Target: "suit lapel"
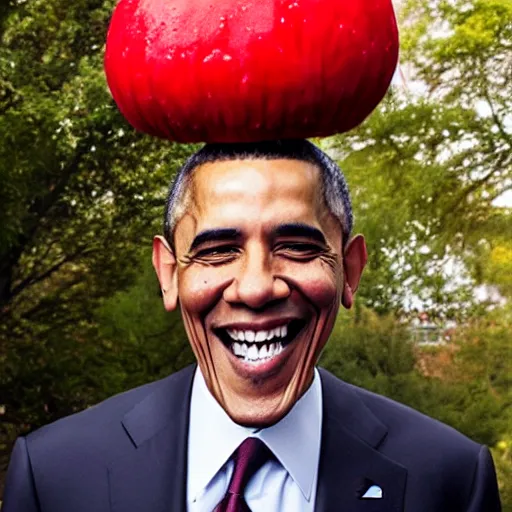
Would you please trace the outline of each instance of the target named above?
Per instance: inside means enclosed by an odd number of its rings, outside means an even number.
[[[152,393],[125,415],[122,423],[133,444],[129,452],[109,464],[109,477],[111,508],[112,512],[180,512],[186,509],[187,446],[191,388],[195,366],[191,366],[169,377]]]
[[[315,512],[402,512],[407,472],[404,467],[388,458],[379,452],[378,448],[387,435],[387,429],[365,405],[351,386],[340,381],[324,370],[320,370],[322,379],[323,397],[323,417],[322,438]],[[382,498],[361,498],[372,484],[382,488]]]

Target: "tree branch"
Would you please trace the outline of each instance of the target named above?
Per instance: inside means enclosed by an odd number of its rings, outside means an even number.
[[[459,209],[462,203],[467,197],[493,178],[498,171],[501,170],[501,165],[505,160],[507,156],[503,152],[493,166],[492,170],[490,171],[481,178],[475,181],[470,185],[463,189],[456,199],[446,208],[445,212],[440,219],[440,225],[444,224],[447,216],[452,215]]]
[[[56,244],[57,240],[53,240],[47,244],[45,252],[39,259],[39,261],[44,261],[50,252],[52,247]],[[28,281],[32,280],[36,275],[37,277],[37,266],[34,266],[34,270],[22,281]]]
[[[58,200],[68,184],[71,177],[77,172],[83,156],[88,152],[90,145],[88,140],[75,153],[71,161],[62,172],[60,180],[57,183],[47,194],[42,197],[37,199],[29,208],[29,213],[37,215],[38,222],[35,225],[40,225],[40,220],[46,215],[49,210]]]
[[[21,256],[28,245],[32,241],[40,226],[42,221],[61,196],[68,184],[72,176],[77,173],[83,158],[93,143],[94,137],[91,135],[85,138],[77,149],[72,159],[61,173],[61,177],[57,184],[45,195],[37,200],[30,206],[26,220],[25,220],[23,229],[19,236],[17,241],[11,248],[5,259],[0,265],[0,305],[5,308],[12,300],[14,296],[10,289],[12,282],[12,275],[13,269],[18,263]]]
[[[0,106],[0,116],[5,115],[9,109],[19,105],[22,101],[21,95],[17,94],[15,90],[10,83],[4,83],[5,87],[5,91],[0,98],[1,103]]]
[[[487,86],[484,86],[483,90],[483,94],[488,104],[491,111],[491,116],[499,131],[504,140],[512,147],[512,136],[507,133],[505,129],[502,121],[499,117],[497,113],[489,93]]]
[[[21,317],[26,320],[33,320],[33,317],[40,311],[45,309],[51,301],[42,299],[44,300],[39,301],[36,305],[29,310],[21,314]],[[82,282],[82,278],[79,277],[74,279],[66,284],[66,288],[68,291],[76,285]],[[52,324],[52,328],[54,328],[54,324]]]
[[[5,28],[5,22],[12,11],[14,11],[16,7],[16,3],[12,0],[4,0],[0,5],[0,40],[3,35]]]
[[[512,190],[512,183],[511,185],[504,187],[498,192],[497,193],[490,196],[488,200],[491,203],[496,199],[500,197],[501,195],[510,190]]]
[[[29,276],[20,283],[11,291],[11,295],[12,299],[13,299],[28,287],[38,283],[48,278],[55,272],[61,268],[64,264],[72,261],[78,257],[88,253],[89,251],[84,248],[80,249],[72,254],[66,256],[52,266],[44,272],[36,277]]]

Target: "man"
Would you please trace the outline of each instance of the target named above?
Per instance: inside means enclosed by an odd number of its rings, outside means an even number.
[[[91,409],[59,421],[17,440],[7,478],[4,512],[93,512],[236,511],[320,511],[495,512],[501,510],[490,452],[450,428],[390,400],[342,382],[315,365],[331,331],[340,305],[350,309],[367,258],[363,236],[351,237],[352,221],[351,205],[344,179],[336,164],[309,142],[300,140],[236,145],[206,145],[184,165],[170,190],[165,217],[165,237],[155,237],[153,259],[167,311],[179,306],[198,365],[159,381],[112,398]]]

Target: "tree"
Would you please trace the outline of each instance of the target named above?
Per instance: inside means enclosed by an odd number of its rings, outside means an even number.
[[[158,207],[175,162],[187,154],[187,148],[139,135],[127,126],[108,94],[102,67],[102,53],[109,16],[114,2],[84,0],[71,3],[55,0],[48,2],[15,3],[3,24],[0,64],[2,71],[2,89],[0,170],[2,181],[0,245],[1,249],[0,300],[2,314],[14,314],[22,309],[24,318],[40,315],[47,307],[34,299],[33,288],[42,285],[66,267],[67,275],[59,281],[60,290],[70,290],[78,284],[72,280],[74,266],[91,266],[97,256],[103,264],[107,255],[123,251],[128,259],[121,267],[129,268],[132,256],[125,246],[138,238],[145,227],[156,218],[154,207]],[[112,280],[107,278],[96,283],[106,288]]]

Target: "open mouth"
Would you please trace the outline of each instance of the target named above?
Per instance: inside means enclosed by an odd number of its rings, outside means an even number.
[[[277,356],[290,344],[296,339],[306,322],[302,320],[292,320],[270,329],[265,330],[218,329],[214,330],[216,334],[226,347],[239,359],[247,363],[260,364],[265,362]]]

